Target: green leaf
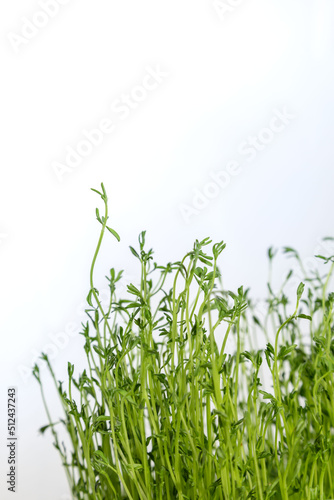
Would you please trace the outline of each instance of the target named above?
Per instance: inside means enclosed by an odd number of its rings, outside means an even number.
[[[262,326],[259,320],[256,316],[253,316],[253,320],[255,324],[256,324],[260,327],[262,328]]]
[[[262,459],[272,456],[272,453],[264,451],[263,451],[257,455],[258,460],[259,459]]]
[[[107,196],[105,188],[103,183],[101,181],[101,186],[103,193],[103,195],[106,201],[107,201]]]
[[[145,245],[145,242],[146,230],[144,231],[142,231],[139,236],[138,239],[140,245],[140,249],[143,250]]]
[[[214,244],[213,247],[213,254],[216,260],[218,257],[225,248],[226,246],[226,245],[222,240],[222,242]]]
[[[129,246],[131,252],[134,256],[140,260],[140,257],[136,250],[131,246]]]
[[[127,284],[127,289],[129,293],[133,294],[141,298],[141,292],[132,284],[128,285]]]
[[[304,291],[305,285],[303,282],[301,282],[298,287],[297,292],[297,298],[300,299]]]
[[[204,254],[199,254],[198,259],[199,257],[200,262],[201,262],[207,265],[212,266],[211,260],[212,262],[213,258],[210,256],[208,256]]]
[[[199,245],[200,247],[205,246],[211,243],[213,241],[209,238],[211,237],[208,237],[204,238],[200,243],[199,241]],[[195,241],[198,243],[198,240]]]
[[[97,417],[94,423],[96,425],[102,422],[110,421],[111,419],[111,417],[109,416],[103,416],[105,415]]]
[[[328,259],[324,256],[320,255],[315,255],[315,257],[321,259],[326,260]]]
[[[206,281],[212,281],[213,277],[215,277],[215,279],[221,277],[221,274],[219,270],[217,268],[214,276],[213,270],[206,275],[205,280]]]
[[[302,314],[300,314],[296,317],[298,318],[307,319],[311,321],[312,321],[312,317],[308,315]]]
[[[232,424],[232,425],[234,429],[240,425],[244,422],[244,418],[242,418],[240,419]]]
[[[32,371],[33,376],[35,377],[39,384],[41,384],[40,376],[40,372],[39,367],[35,362],[35,364]]]
[[[91,288],[88,294],[86,299],[88,304],[92,307],[94,307],[92,301],[92,295],[94,291],[97,295],[99,295],[99,291],[95,288],[92,289]]]
[[[106,358],[106,354],[104,350],[98,346],[94,345],[93,348],[98,355],[104,359]]]
[[[259,367],[262,365],[262,361],[261,352],[257,352],[255,359],[256,366]]]
[[[137,308],[137,307],[141,307],[143,305],[139,302],[131,302],[126,305],[126,309]]]
[[[102,197],[103,196],[102,193],[97,190],[93,188],[90,189],[95,192],[101,196]]]
[[[98,221],[102,224],[102,221],[99,213],[99,209],[97,207],[96,209],[96,217]]]
[[[118,241],[119,243],[120,241],[120,237],[117,232],[113,229],[107,226],[106,225],[106,229],[112,234],[113,234]]]
[[[321,259],[325,261],[325,263],[327,263],[331,261],[332,262],[334,262],[334,256],[326,257],[321,255],[317,255],[314,257]]]
[[[292,346],[286,347],[288,346],[283,346],[281,347],[277,357],[278,361],[279,360],[283,359],[294,350],[297,346],[297,344],[293,344]]]
[[[108,464],[108,460],[107,458],[101,450],[97,450],[93,452],[95,453],[93,454],[95,459],[99,459],[102,460],[103,463]]]
[[[267,350],[269,354],[274,355],[275,353],[274,349],[271,343],[267,343],[266,347],[266,351]]]
[[[74,371],[74,364],[71,364],[69,361],[68,363],[68,372],[69,378],[72,378]]]
[[[242,356],[249,360],[253,363],[254,363],[253,355],[247,351],[242,352],[240,355],[241,356]]]
[[[47,425],[46,425],[42,427],[39,429],[39,433],[43,435],[47,429],[54,426],[54,424],[49,424]]]
[[[290,270],[287,275],[286,280],[287,282],[293,274],[293,270]]]
[[[275,256],[277,252],[277,250],[272,247],[271,246],[268,250],[268,256],[269,260],[272,260]]]
[[[264,399],[269,399],[273,401],[275,401],[275,397],[271,394],[265,391],[261,390],[259,390],[259,393],[263,394]]]
[[[116,389],[115,392],[118,392],[123,398],[127,400],[132,404],[136,406],[137,406],[137,403],[135,402],[130,394],[130,392],[128,392],[123,389]]]
[[[134,463],[136,464],[127,464],[123,462],[123,465],[128,472],[134,470],[140,471],[143,470],[143,466],[140,464]]]
[[[291,253],[295,255],[296,256],[298,256],[298,254],[295,249],[294,249],[291,247],[284,247],[283,249],[283,253]]]

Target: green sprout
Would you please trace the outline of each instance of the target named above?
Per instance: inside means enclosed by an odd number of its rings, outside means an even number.
[[[334,497],[334,327],[333,314],[334,294],[328,291],[334,268],[334,259],[318,256],[326,264],[331,266],[324,278],[316,272],[299,285],[295,304],[291,306],[284,289],[292,275],[290,271],[280,291],[275,294],[270,283],[265,316],[259,317],[247,291],[242,286],[235,292],[223,289],[218,260],[225,247],[224,241],[213,245],[209,238],[195,242],[192,249],[182,260],[162,266],[154,262],[152,249],[147,250],[145,230],[139,235],[139,248],[129,247],[140,266],[140,283],[128,285],[126,295],[118,298],[117,285],[123,274],[111,268],[107,277],[110,294],[108,306],[103,305],[94,282],[94,267],[107,229],[119,242],[120,236],[108,225],[108,198],[102,183],[100,191],[94,190],[104,202],[104,216],[96,208],[96,217],[102,227],[90,271],[90,287],[87,298],[87,322],[82,324],[86,369],[78,375],[73,364],[69,363],[67,382],[58,382],[47,356],[43,355],[61,402],[63,413],[56,421],[50,416],[39,368],[35,365],[33,373],[40,386],[48,422],[40,431],[51,432],[68,479],[73,499],[88,500],[130,499],[183,500],[207,499],[222,500],[258,499],[327,500]],[[265,349],[245,348],[260,332],[269,340]],[[270,375],[272,392],[260,390],[264,376],[264,367]],[[288,246],[283,250],[303,265],[298,253]],[[234,355],[227,352],[227,339],[235,339]],[[277,250],[268,250],[270,272]],[[65,436],[71,447],[66,448],[61,436]],[[274,346],[270,342],[270,333],[274,334]]]

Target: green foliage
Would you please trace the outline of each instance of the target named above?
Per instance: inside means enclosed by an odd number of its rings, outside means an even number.
[[[49,423],[40,429],[41,433],[51,431],[68,478],[73,497],[78,500],[147,499],[288,500],[334,499],[334,355],[333,294],[328,289],[334,267],[333,258],[320,257],[330,268],[324,279],[316,273],[299,284],[291,315],[289,299],[282,289],[275,295],[270,282],[266,313],[260,316],[242,286],[235,292],[220,290],[221,274],[217,266],[217,259],[226,246],[224,242],[214,244],[209,254],[211,240],[196,241],[192,250],[181,261],[161,266],[153,261],[153,252],[145,247],[145,231],[139,237],[139,249],[130,247],[130,252],[140,262],[141,283],[128,285],[126,297],[117,298],[117,283],[123,274],[112,269],[108,277],[110,300],[108,306],[103,306],[93,282],[94,267],[106,228],[119,240],[118,234],[107,226],[108,214],[107,196],[102,183],[102,192],[95,190],[105,204],[105,215],[95,212],[102,228],[91,266],[87,313],[88,319],[81,333],[85,340],[86,369],[78,375],[73,364],[69,363],[67,385],[57,380],[47,356],[43,354],[62,404],[63,414],[57,422],[52,419],[48,410],[39,368],[35,365],[33,373],[40,386]],[[244,348],[260,331],[267,339],[266,349]],[[272,392],[261,390],[264,367],[270,375]],[[227,339],[235,337],[236,349],[233,355],[226,353]],[[298,252],[286,246],[283,252],[301,262]],[[65,432],[71,443],[70,451],[60,442],[60,435]],[[278,251],[271,248],[268,252],[270,264]],[[269,341],[269,333],[274,333],[275,343]],[[173,285],[165,289],[169,279]],[[308,333],[309,345],[305,336],[305,328]],[[291,270],[284,283],[292,277]]]

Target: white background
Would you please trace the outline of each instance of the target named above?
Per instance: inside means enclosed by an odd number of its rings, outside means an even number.
[[[192,247],[194,239],[207,237],[228,243],[220,262],[226,287],[250,286],[256,298],[266,294],[268,246],[294,245],[305,259],[315,254],[320,237],[333,235],[333,172],[334,4],[332,0],[267,0],[221,1],[220,10],[212,0],[127,1],[103,0],[63,0],[54,16],[41,15],[43,0],[1,1],[1,109],[0,264],[1,345],[0,498],[13,498],[7,491],[6,410],[7,387],[14,385],[18,391],[18,500],[60,500],[69,498],[65,475],[49,436],[40,436],[37,429],[47,422],[36,383],[29,373],[37,355],[51,343],[54,348],[53,365],[61,379],[68,360],[80,360],[80,339],[64,333],[66,329],[77,329],[83,320],[83,304],[89,288],[89,269],[99,230],[94,207],[103,208],[97,195],[90,190],[104,183],[110,199],[110,224],[122,236],[119,244],[108,234],[97,266],[96,285],[106,288],[104,277],[110,267],[126,269],[124,285],[136,278],[136,263],[127,246],[137,246],[138,233],[146,228],[148,243],[160,263],[178,260]],[[94,130],[107,117],[115,122],[115,129],[73,169],[58,177],[53,162],[65,163],[66,152],[85,138],[82,130]],[[230,161],[239,161],[238,175],[205,202],[206,206],[186,220],[184,204],[191,208],[198,193],[208,192],[212,172],[222,172]],[[165,74],[160,83],[139,102],[124,120],[110,105],[127,94],[143,97],[136,86],[141,85],[149,67]],[[267,128],[277,111],[285,110],[292,117],[281,132],[276,132],[252,160],[238,148],[255,136],[268,137]],[[51,405],[57,408],[51,386],[46,378]],[[286,268],[283,261],[278,267],[278,282]],[[63,346],[55,346],[55,340],[63,338]],[[31,28],[32,21],[45,27]]]

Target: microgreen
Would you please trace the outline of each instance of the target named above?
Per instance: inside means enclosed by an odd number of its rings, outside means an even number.
[[[134,500],[257,499],[261,500],[316,499],[327,500],[334,497],[334,364],[333,313],[334,295],[329,289],[334,268],[333,258],[319,256],[324,265],[332,265],[323,278],[318,271],[298,285],[293,304],[283,290],[293,274],[289,272],[280,291],[274,294],[270,281],[268,285],[267,313],[259,318],[248,292],[242,286],[235,292],[223,289],[218,260],[225,247],[224,241],[214,244],[208,238],[195,242],[192,250],[179,262],[158,265],[154,260],[152,249],[147,250],[145,231],[140,234],[138,248],[130,247],[129,256],[139,261],[140,282],[128,284],[126,296],[117,297],[117,285],[123,274],[111,268],[107,277],[110,293],[109,304],[102,303],[94,283],[94,269],[106,229],[119,241],[119,234],[108,226],[108,199],[103,183],[100,191],[94,190],[104,202],[104,216],[96,208],[96,214],[101,230],[90,271],[90,286],[87,297],[87,322],[82,324],[86,369],[80,374],[70,362],[66,384],[57,380],[47,355],[43,354],[64,412],[56,421],[50,416],[38,364],[33,372],[41,388],[48,424],[41,429],[42,433],[50,430],[67,475],[73,498],[83,500],[129,499]],[[267,344],[263,350],[247,347],[260,332],[266,336]],[[282,252],[302,263],[299,253],[286,246]],[[270,375],[271,389],[261,390],[262,382]],[[277,251],[272,248],[268,252],[270,270]],[[234,354],[227,352],[228,339],[235,341]],[[72,446],[68,451],[60,438],[65,435]]]

